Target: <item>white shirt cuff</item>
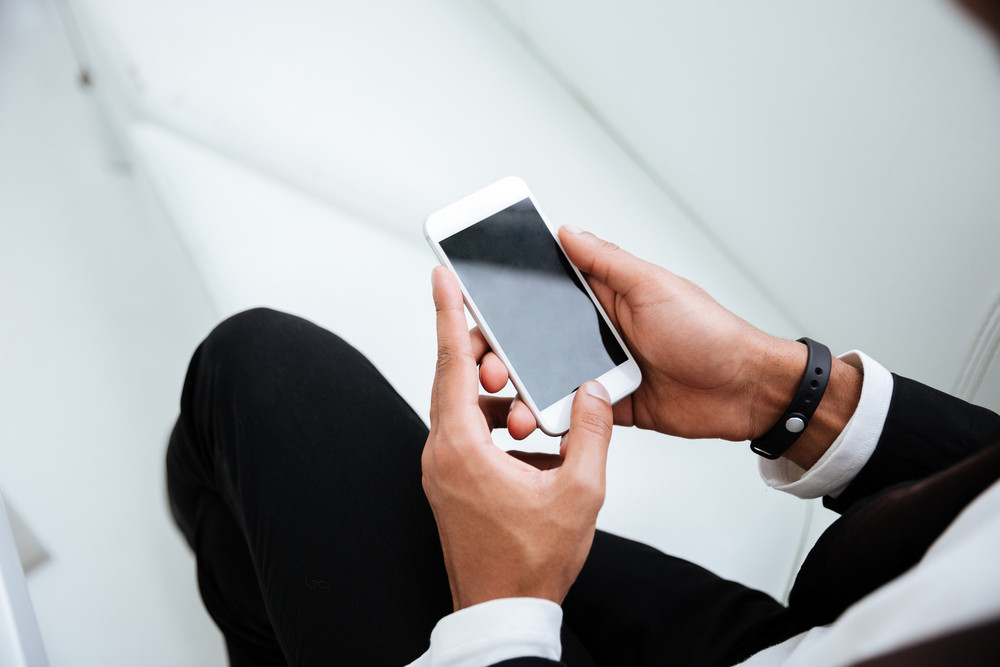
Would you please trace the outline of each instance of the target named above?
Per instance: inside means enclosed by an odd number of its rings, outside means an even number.
[[[561,657],[561,644],[560,633],[563,613],[560,606],[551,601],[534,598],[505,598],[485,602],[453,613],[441,619],[432,630],[430,648],[409,667],[482,667],[518,657],[540,657],[558,661]]]
[[[893,380],[889,371],[860,351],[854,350],[838,357],[863,372],[862,392],[857,408],[843,430],[822,457],[807,471],[783,457],[772,461],[761,458],[759,462],[760,477],[770,486],[801,498],[836,497],[844,490],[867,463],[875,449],[882,432],[893,391]]]

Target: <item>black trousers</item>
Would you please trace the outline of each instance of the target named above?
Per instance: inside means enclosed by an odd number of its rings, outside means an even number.
[[[232,665],[402,665],[418,657],[427,647],[434,623],[453,610],[434,519],[421,487],[420,455],[428,432],[424,423],[362,355],[331,333],[301,319],[260,308],[233,317],[221,324],[195,352],[184,386],[180,414],[167,453],[168,488],[173,516],[196,555],[199,586],[206,608],[224,634]],[[720,578],[702,568],[635,542],[599,532],[583,571],[564,603],[564,661],[569,665],[731,664],[801,630],[793,614],[767,595]]]
[[[299,318],[260,308],[232,317],[213,331],[193,355],[181,399],[181,412],[167,450],[167,484],[174,518],[197,557],[199,586],[205,606],[225,636],[231,665],[403,665],[426,650],[433,625],[452,608],[436,525],[420,484],[420,456],[428,428],[367,360],[335,335]],[[598,531],[582,572],[564,602],[563,661],[569,666],[676,665],[728,665],[814,626],[832,622],[854,602],[919,563],[926,550],[967,504],[1000,477],[1000,417],[897,376],[886,426],[873,459],[836,503],[842,515],[821,537],[800,570],[786,608],[768,596],[638,543]]]
[[[213,331],[194,354],[183,389],[180,414],[167,451],[168,492],[175,520],[196,555],[199,586],[207,609],[224,634],[232,665],[403,665],[426,651],[433,624],[453,610],[434,519],[421,487],[420,455],[428,432],[423,422],[362,355],[331,333],[299,318],[259,308],[233,317]],[[816,625],[830,623],[852,603],[914,565],[961,509],[1000,476],[1000,446],[977,448],[983,451],[919,481],[896,484],[853,502],[817,543],[799,574],[787,608],[761,592],[722,579],[700,567],[638,543],[599,531],[581,574],[564,602],[563,661],[569,666],[676,665],[727,665]],[[898,377],[899,394],[934,392]],[[971,418],[976,407],[950,407]]]

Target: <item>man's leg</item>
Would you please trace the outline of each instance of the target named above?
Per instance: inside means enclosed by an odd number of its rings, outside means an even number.
[[[298,318],[260,309],[240,314],[219,326],[195,353],[185,384],[181,413],[168,453],[168,482],[174,515],[197,556],[200,588],[207,607],[225,635],[232,664],[404,664],[425,650],[434,623],[452,609],[435,523],[422,491],[419,459],[427,428],[367,360],[334,335]],[[795,633],[784,608],[770,598],[646,546],[599,532],[589,559],[565,603],[564,660],[569,666],[667,664],[720,664]]]
[[[198,557],[199,584],[207,607],[225,635],[233,664],[281,664],[282,658],[295,665],[332,664],[402,665],[425,651],[434,622],[451,611],[451,599],[434,520],[421,488],[420,454],[428,431],[420,419],[363,356],[332,334],[302,319],[257,309],[234,317],[221,324],[196,351],[185,382],[180,416],[167,453],[168,485],[175,518]]]

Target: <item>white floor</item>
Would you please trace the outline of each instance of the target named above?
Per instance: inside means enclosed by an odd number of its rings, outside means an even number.
[[[29,585],[52,666],[225,665],[221,638],[206,615],[197,594],[193,560],[171,522],[165,499],[162,460],[188,356],[217,319],[169,225],[141,206],[133,176],[106,160],[86,94],[77,86],[74,62],[48,4],[37,0],[0,0],[0,349],[0,487],[53,556],[29,576]]]

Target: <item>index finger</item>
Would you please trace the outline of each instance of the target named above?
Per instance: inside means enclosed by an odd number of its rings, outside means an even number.
[[[449,269],[438,265],[432,273],[433,297],[435,305],[438,346],[436,371],[432,393],[431,412],[432,421],[456,410],[460,412],[470,407],[478,410],[478,392],[477,363],[466,323],[463,297],[456,279]]]

